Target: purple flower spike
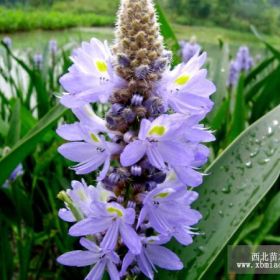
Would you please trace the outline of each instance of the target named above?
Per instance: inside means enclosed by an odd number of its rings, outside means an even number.
[[[7,36],[3,38],[2,41],[8,48],[11,48],[12,46],[12,39],[9,37]]]
[[[231,61],[229,71],[229,76],[227,81],[227,85],[228,87],[232,87],[236,85],[239,77],[240,72],[240,68],[237,62],[235,61]]]
[[[37,69],[41,69],[43,66],[43,55],[39,53],[38,53],[33,56],[33,60],[34,64]]]
[[[55,40],[50,40],[49,43],[49,50],[51,53],[52,54],[56,54],[58,50],[58,48],[57,41]]]
[[[234,60],[230,62],[229,74],[227,82],[227,86],[230,88],[234,87],[237,83],[241,72],[247,72],[252,68],[254,64],[254,60],[250,54],[249,48],[245,46],[241,46],[238,51]]]
[[[72,110],[78,121],[71,124],[63,124],[57,128],[57,133],[68,142],[59,147],[58,151],[66,158],[77,163],[72,169],[78,174],[88,174],[101,170],[94,182],[96,186],[88,185],[83,181],[73,181],[71,189],[59,193],[58,197],[64,201],[65,207],[59,210],[59,217],[67,222],[73,223],[68,231],[71,236],[81,237],[81,244],[88,251],[75,251],[64,254],[57,259],[62,264],[72,266],[92,266],[86,280],[102,279],[103,273],[107,271],[111,279],[135,279],[140,273],[153,280],[157,267],[170,270],[182,270],[183,264],[177,255],[164,245],[173,238],[186,247],[198,233],[194,227],[202,217],[200,213],[192,208],[192,203],[198,198],[198,194],[191,189],[202,184],[204,174],[199,169],[208,161],[209,149],[202,144],[216,140],[211,132],[200,123],[214,106],[210,98],[215,91],[215,86],[207,77],[207,70],[202,68],[207,58],[206,53],[200,54],[200,47],[193,41],[188,44],[182,44],[182,53],[186,61],[172,69],[171,65],[172,53],[165,49],[154,9],[153,0],[121,0],[121,7],[118,17],[116,39],[111,48],[95,39],[85,43],[72,54],[73,63],[68,72],[61,79],[61,83],[66,92],[61,98],[61,103]],[[101,106],[95,103],[106,103]],[[139,22],[143,22],[139,30]]]
[[[249,48],[246,46],[241,46],[238,51],[236,56],[236,60],[239,66],[240,71],[247,71],[251,69],[254,63],[254,61],[250,54]]]

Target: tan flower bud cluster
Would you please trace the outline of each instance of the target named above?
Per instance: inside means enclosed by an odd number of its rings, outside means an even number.
[[[123,0],[119,13],[116,31],[116,40],[114,48],[113,46],[113,51],[119,59],[116,67],[120,76],[129,81],[132,79],[154,81],[160,78],[160,74],[159,71],[153,71],[153,65],[162,57],[164,52],[163,39],[160,33],[155,12],[155,9],[152,0]]]

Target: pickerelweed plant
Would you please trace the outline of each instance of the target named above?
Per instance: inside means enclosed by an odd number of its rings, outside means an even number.
[[[191,244],[193,235],[199,234],[193,227],[201,218],[201,214],[190,207],[199,195],[191,189],[201,184],[203,175],[197,169],[207,162],[209,151],[202,143],[214,140],[212,134],[199,123],[212,108],[213,104],[209,97],[215,90],[215,86],[206,77],[207,71],[201,68],[205,61],[206,55],[197,53],[186,63],[181,64],[171,69],[171,53],[164,48],[152,0],[123,0],[118,15],[115,44],[112,48],[94,39],[75,50],[72,56],[73,64],[66,75],[61,78],[61,84],[67,92],[61,98],[61,103],[72,110],[79,121],[72,124],[62,124],[57,131],[60,136],[69,142],[59,147],[59,151],[66,159],[79,163],[71,168],[79,175],[87,174],[99,170],[97,187],[86,184],[85,180],[72,182],[72,188],[59,194],[66,207],[59,211],[60,219],[73,223],[68,233],[73,236],[81,237],[80,244],[87,250],[79,250],[66,253],[58,258],[59,263],[69,266],[93,266],[85,279],[102,279],[103,272],[107,271],[112,279],[129,278],[142,273],[152,280],[157,267],[170,270],[179,270],[183,268],[183,264],[176,254],[163,246],[173,237],[184,246]],[[93,103],[111,104],[104,120],[96,115],[92,108]]]

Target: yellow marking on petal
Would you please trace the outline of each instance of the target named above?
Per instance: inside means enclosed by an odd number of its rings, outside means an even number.
[[[164,193],[160,193],[154,196],[155,199],[160,198],[165,198],[169,196],[171,194],[168,192],[162,192]]]
[[[108,209],[107,207],[107,211],[111,214],[116,214],[120,217],[124,216],[123,215],[123,212],[122,211],[118,209],[113,207],[109,207]]]
[[[155,126],[151,128],[148,133],[150,135],[154,135],[163,136],[165,134],[166,130],[167,129],[163,126]]]
[[[92,140],[95,142],[98,142],[96,143],[100,142],[99,138],[93,133],[90,134]]]
[[[106,72],[108,71],[108,67],[105,61],[101,60],[98,60],[95,62],[97,70],[100,72]]]
[[[186,84],[188,84],[186,83],[190,80],[190,76],[185,74],[184,74],[180,76],[175,80],[175,82],[176,84],[182,86]]]
[[[84,191],[82,190],[78,190],[77,193],[79,197],[82,201],[85,201],[87,197],[86,196]]]

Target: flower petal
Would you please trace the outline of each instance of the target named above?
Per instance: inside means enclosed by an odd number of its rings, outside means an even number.
[[[165,141],[158,144],[158,150],[165,162],[166,162],[172,165],[182,166],[186,166],[187,165],[192,161],[194,160],[193,152],[188,146],[188,145],[178,142],[169,141]]]
[[[72,226],[69,230],[69,234],[73,236],[83,236],[87,235],[94,234],[105,231],[111,224],[111,218],[105,218],[103,217],[102,219],[88,218],[85,219],[79,222]]]
[[[103,260],[96,263],[96,264],[86,277],[85,280],[102,280],[106,264],[107,263]]]
[[[76,123],[70,124],[64,124],[59,126],[56,131],[57,134],[64,139],[70,141],[79,141],[83,140],[79,124],[77,121]]]
[[[80,240],[80,244],[87,249],[95,253],[99,253],[101,250],[94,242],[86,238],[81,238]]]
[[[111,280],[119,280],[120,278],[120,274],[117,269],[115,264],[111,263],[113,262],[108,262],[107,265],[107,269],[109,273],[110,277]]]
[[[153,280],[154,278],[153,266],[151,262],[149,260],[145,255],[144,250],[143,251],[138,257],[137,255],[137,262],[140,269],[149,279]]]
[[[163,170],[167,167],[166,166],[162,157],[158,149],[158,147],[157,143],[152,143],[152,144],[148,146],[147,153],[148,158],[150,163],[157,168],[161,170]]]
[[[58,215],[61,219],[67,222],[75,222],[76,220],[76,219],[70,210],[66,209],[67,208],[63,208],[59,210]]]
[[[96,148],[92,145],[87,143],[79,142],[74,142],[70,143],[67,143],[62,145],[58,148],[58,152],[68,159],[75,162],[84,162],[89,161],[96,152]]]
[[[135,254],[134,256],[130,251],[128,251],[124,258],[122,263],[122,267],[120,272],[120,276],[122,277],[126,275],[127,274],[127,270],[128,268],[132,263],[135,258]]]
[[[184,267],[177,255],[170,250],[162,246],[154,245],[148,245],[146,249],[148,255],[152,262],[156,265],[162,268],[170,270],[180,270]]]
[[[144,141],[137,140],[127,145],[123,151],[120,157],[120,159],[122,166],[130,166],[136,163],[137,162],[145,155],[147,147],[145,141]]]
[[[139,237],[135,231],[132,227],[124,223],[123,222],[120,226],[120,232],[124,243],[132,253],[137,255],[138,254],[141,252],[142,246],[141,242]]]
[[[99,254],[95,254],[89,251],[86,251],[78,250],[76,251],[72,251],[64,254],[57,258],[57,261],[61,264],[68,266],[74,266],[81,267],[91,265],[95,263],[99,260],[100,255]]]
[[[203,179],[201,178],[204,177],[200,173],[189,167],[179,166],[174,166],[174,169],[178,177],[182,182],[188,186],[192,187],[196,187],[202,184]]]
[[[110,250],[114,250],[117,242],[119,230],[119,221],[115,221],[117,222],[112,223],[108,230],[107,231],[100,245],[101,248]]]

